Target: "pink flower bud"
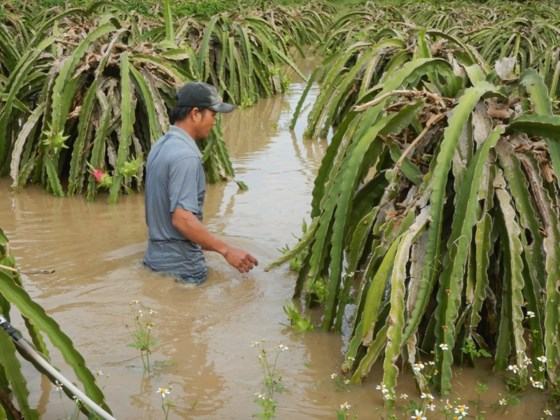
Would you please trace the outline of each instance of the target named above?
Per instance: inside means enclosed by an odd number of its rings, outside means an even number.
[[[93,169],[91,172],[92,175],[95,179],[97,183],[103,182],[102,181],[103,179],[106,174],[100,169]]]

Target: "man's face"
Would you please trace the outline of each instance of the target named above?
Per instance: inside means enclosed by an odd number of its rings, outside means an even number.
[[[213,126],[214,126],[216,117],[216,112],[209,109],[203,109],[195,108],[192,112],[192,116],[196,133],[196,140],[201,140],[205,139],[209,136]]]

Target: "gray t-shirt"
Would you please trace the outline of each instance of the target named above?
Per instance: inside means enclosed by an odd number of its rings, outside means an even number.
[[[201,160],[201,154],[194,140],[183,130],[175,126],[171,126],[168,132],[153,145],[147,159],[145,191],[145,213],[149,236],[148,246],[144,258],[144,264],[153,270],[168,273],[184,281],[199,283],[207,278],[207,269],[201,247],[185,238],[173,226],[171,220],[172,213],[178,208],[188,210],[202,220],[205,189],[205,177]]]

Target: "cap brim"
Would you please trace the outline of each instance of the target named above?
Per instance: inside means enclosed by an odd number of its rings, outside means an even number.
[[[235,105],[223,102],[216,105],[211,106],[208,108],[216,112],[223,113],[227,113],[231,112],[235,109]]]

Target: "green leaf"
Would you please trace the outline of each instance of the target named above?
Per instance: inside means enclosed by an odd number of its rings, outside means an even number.
[[[472,111],[482,96],[496,89],[485,81],[477,85],[466,90],[455,109],[444,132],[444,137],[435,164],[429,186],[431,190],[430,202],[431,206],[431,220],[428,232],[428,237],[426,248],[425,262],[418,288],[418,297],[412,313],[407,323],[404,334],[405,341],[415,332],[425,311],[428,301],[433,289],[439,264],[441,245],[441,234],[443,219],[443,213],[448,175],[458,141],[464,126],[467,122]]]
[[[30,408],[28,400],[29,396],[26,381],[22,373],[21,365],[16,355],[16,349],[10,337],[2,330],[0,333],[0,364],[4,369],[7,378],[11,386],[11,389],[15,396],[19,407],[25,419],[38,419],[39,417],[37,411]]]
[[[403,332],[405,324],[405,283],[407,276],[407,264],[412,244],[421,233],[428,222],[430,209],[426,206],[417,217],[414,223],[400,239],[393,266],[390,281],[391,292],[390,299],[390,309],[387,321],[388,326],[387,335],[387,344],[385,348],[385,355],[383,365],[383,383],[394,397],[396,390],[396,378],[398,374],[397,362],[400,355],[403,344]]]
[[[133,98],[132,97],[132,88],[130,76],[130,71],[129,54],[126,52],[121,55],[121,61],[120,65],[121,71],[121,126],[119,144],[116,164],[113,181],[109,195],[109,202],[113,204],[117,202],[122,183],[124,179],[121,169],[127,160],[129,155],[129,151],[132,138],[134,121],[135,119]]]
[[[508,132],[524,132],[530,135],[543,137],[548,139],[552,138],[551,143],[554,144],[558,144],[558,139],[560,136],[560,116],[549,115],[551,116],[543,115],[525,114],[512,121],[508,126]]]
[[[44,309],[32,300],[25,290],[16,284],[11,276],[0,270],[0,293],[9,301],[16,306],[23,315],[33,322],[33,324],[49,338],[53,345],[59,349],[64,359],[73,369],[78,379],[84,386],[86,394],[94,401],[102,406],[107,410],[102,391],[95,385],[95,379],[90,370],[86,367],[84,359],[74,347],[72,342],[68,336],[62,332],[59,326],[50,316],[45,313]]]
[[[511,275],[503,280],[510,281],[509,292],[508,298],[512,300],[508,306],[511,310],[511,314],[506,315],[511,322],[512,326],[513,340],[515,348],[516,363],[520,370],[518,375],[523,385],[527,379],[526,357],[526,346],[524,335],[523,321],[524,317],[523,311],[524,301],[523,291],[524,287],[522,254],[523,250],[522,243],[520,238],[521,230],[517,221],[517,214],[511,203],[511,197],[509,193],[506,189],[506,183],[499,171],[495,181],[496,196],[503,216],[505,231],[507,235],[508,257],[505,262],[510,268],[506,271]]]

